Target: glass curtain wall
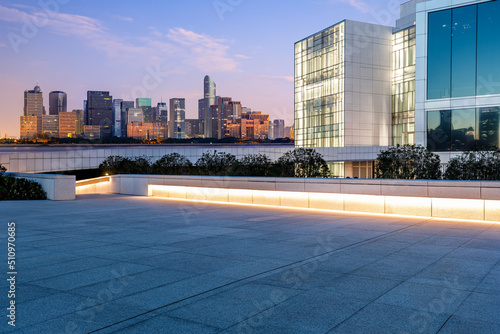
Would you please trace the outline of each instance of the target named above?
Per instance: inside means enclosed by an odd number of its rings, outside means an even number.
[[[415,43],[416,39],[415,30],[415,26],[396,33],[392,36],[393,54],[392,101],[392,145],[413,145],[415,142],[414,136],[415,128]]]
[[[427,136],[428,148],[432,151],[463,151],[477,149],[498,149],[500,142],[500,107],[488,107],[484,108],[476,108],[434,111],[427,112]]]
[[[343,106],[344,86],[344,37],[345,23],[343,22],[295,44],[295,146],[300,147],[344,147],[344,110]]]
[[[447,10],[429,13],[428,20],[428,76],[427,99],[453,98],[484,95],[500,94],[500,63],[498,59],[500,52],[500,1],[492,1],[483,3],[455,8]]]

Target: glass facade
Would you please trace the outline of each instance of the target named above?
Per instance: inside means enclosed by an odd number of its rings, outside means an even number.
[[[344,147],[344,110],[343,106],[344,94],[344,35],[345,23],[342,22],[295,44],[295,147]]]
[[[392,41],[393,48],[392,59],[393,74],[392,75],[392,145],[413,145],[415,142],[415,48],[416,37],[415,32],[415,26],[393,34]]]
[[[500,65],[498,58],[500,51],[500,2],[495,0],[488,2],[429,13],[428,20],[428,77],[427,96],[428,100],[435,99],[463,97],[481,95],[500,94]]]
[[[474,108],[436,111],[429,111],[427,114],[427,138],[428,148],[432,151],[462,151],[476,149],[488,149],[492,148],[497,149],[499,144],[500,130],[500,107],[490,107],[486,108]]]

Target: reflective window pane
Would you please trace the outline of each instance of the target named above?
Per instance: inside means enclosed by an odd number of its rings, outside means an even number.
[[[477,5],[454,8],[452,14],[453,19],[452,30],[452,71],[451,76],[452,80],[451,97],[457,97],[474,96],[476,93],[476,27]]]
[[[478,145],[480,149],[488,149],[492,148],[496,149],[499,148],[500,124],[500,107],[491,107],[489,108],[479,108],[477,113],[478,135]]]
[[[500,52],[500,1],[492,1],[478,5],[478,26],[477,49],[477,94],[481,95],[500,94],[500,62],[499,58]]]
[[[427,141],[427,145],[429,150],[434,151],[446,151],[450,150],[451,142],[451,111],[448,110],[444,111],[432,111],[428,112],[428,120]]]
[[[434,12],[429,14],[428,41],[428,99],[450,98],[451,80],[451,38],[452,10]]]
[[[476,127],[476,108],[472,109],[465,109],[453,110],[451,116],[451,138],[452,150],[470,150],[475,147]]]

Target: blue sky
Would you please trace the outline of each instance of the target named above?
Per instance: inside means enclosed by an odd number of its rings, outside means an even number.
[[[290,126],[293,121],[293,43],[344,19],[348,19],[392,25],[399,14],[397,5],[405,1],[359,0],[282,0],[277,1],[239,0],[136,1],[128,0],[56,0],[22,1],[0,0],[0,135],[19,135],[19,117],[23,112],[23,91],[34,87],[38,80],[44,94],[44,104],[48,111],[48,93],[53,90],[62,90],[68,93],[68,109],[81,109],[87,90],[108,90],[114,98],[133,99],[140,97],[151,97],[154,103],[176,97],[186,97],[187,118],[197,118],[197,100],[203,96],[203,77],[208,73],[216,82],[218,95],[232,97],[247,107],[270,114],[272,119],[281,118]]]

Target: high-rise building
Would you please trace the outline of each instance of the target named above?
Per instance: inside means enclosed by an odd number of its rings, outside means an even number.
[[[100,126],[101,130],[100,138],[111,138],[113,134],[113,100],[108,91],[87,91],[87,119],[86,124],[89,125]]]
[[[56,115],[43,115],[42,118],[42,133],[46,136],[55,138],[59,138],[59,117]]]
[[[67,112],[67,95],[65,92],[61,91],[53,91],[49,93],[49,115],[57,115],[62,112]]]
[[[163,123],[168,123],[168,112],[167,103],[165,102],[161,102],[157,104],[157,110],[158,120]]]
[[[285,133],[284,135],[285,129],[285,125],[284,120],[280,120],[278,119],[269,123],[269,139],[272,139],[285,138]]]
[[[167,124],[160,122],[146,123],[138,122],[127,123],[127,132],[130,138],[141,140],[153,140],[162,141],[167,139]]]
[[[36,116],[21,116],[20,119],[20,138],[23,139],[34,139],[38,134],[38,123],[37,121],[38,117]]]
[[[43,93],[38,85],[32,90],[26,90],[24,93],[24,116],[41,116],[45,114],[43,103]]]
[[[134,101],[122,101],[121,106],[121,134],[123,138],[127,137],[127,131],[128,113],[129,109],[135,107],[135,105]]]
[[[216,104],[209,107],[208,116],[208,122],[209,122],[208,126],[210,129],[209,133],[211,134],[209,138],[221,139],[223,134],[222,129],[221,119],[222,119],[221,115],[221,111],[219,105]]]
[[[152,106],[152,102],[151,98],[137,98],[136,101],[136,107],[138,108],[142,108],[143,110],[144,118],[144,122],[146,123],[150,123],[156,121],[156,116],[153,111]]]
[[[168,128],[168,134],[169,138],[181,139],[185,139],[185,98],[170,98],[170,104]]]
[[[242,109],[241,102],[237,101],[231,101],[229,102],[231,111],[228,119],[232,120],[233,124],[234,123],[239,119],[241,118],[242,114]]]
[[[85,125],[84,128],[84,133],[83,138],[89,140],[91,140],[100,139],[101,133],[102,133],[101,128],[99,125]]]
[[[269,131],[269,115],[266,114],[262,114],[262,112],[257,111],[255,112],[249,112],[242,114],[242,117],[240,121],[241,127],[241,138],[248,139],[267,139]]]
[[[126,123],[139,122],[143,123],[144,122],[144,118],[143,109],[141,108],[128,108],[127,116],[127,120]]]
[[[83,132],[84,120],[84,110],[80,109],[75,109],[71,111],[76,114],[76,131],[75,129],[76,136],[82,136],[84,131]]]
[[[42,120],[41,116],[45,115],[45,109],[43,105],[43,93],[38,85],[32,90],[26,90],[24,93],[24,116],[34,116],[38,117],[37,120],[37,134],[42,134]]]
[[[113,131],[113,136],[116,137],[121,138],[122,136],[122,122],[121,118],[122,116],[121,107],[123,100],[121,99],[114,99],[113,102],[113,118],[114,116],[113,122],[114,126]]]
[[[61,112],[58,116],[59,123],[58,127],[59,133],[59,138],[75,138],[77,133],[78,116],[77,112]]]
[[[198,119],[186,119],[185,122],[185,132],[186,138],[198,138],[203,136],[203,134],[202,121]]]
[[[461,152],[472,149],[500,148],[500,64],[498,57],[500,50],[500,1],[470,0],[443,1],[437,0],[410,0],[401,5],[401,13],[395,28],[345,20],[295,43],[295,142],[298,147],[319,147],[332,156],[342,155],[346,160],[330,162],[334,175],[356,177],[371,177],[374,161],[378,152],[389,145],[406,144],[420,144],[440,155],[443,164]]]
[[[207,75],[204,79],[204,102],[199,101],[199,119],[204,121],[204,134],[206,138],[213,138],[211,124],[212,124],[209,120],[209,110],[211,106],[216,104],[216,85],[214,81]]]

